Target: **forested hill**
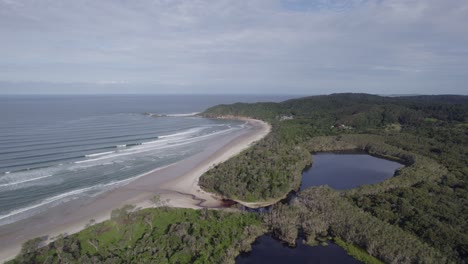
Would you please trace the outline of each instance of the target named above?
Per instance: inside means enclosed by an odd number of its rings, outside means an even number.
[[[372,255],[386,262],[417,263],[443,263],[447,262],[468,263],[468,206],[468,97],[452,95],[392,97],[363,94],[334,94],[295,99],[277,103],[266,103],[219,105],[208,109],[202,114],[207,117],[216,117],[229,115],[250,117],[266,120],[272,124],[272,132],[263,140],[250,149],[209,171],[200,178],[200,185],[205,189],[233,199],[251,202],[280,200],[291,190],[298,190],[304,165],[310,163],[310,152],[358,149],[377,155],[398,160],[406,165],[396,176],[377,184],[364,186],[345,192],[312,188],[302,192],[292,206],[275,205],[268,225],[279,238],[293,242],[299,229],[305,232],[308,240],[314,241],[318,237],[329,235],[336,236],[363,248]],[[415,239],[423,244],[405,245]]]
[[[346,122],[350,125],[358,127],[363,127],[371,125],[385,125],[391,123],[407,124],[408,123],[415,124],[423,122],[425,118],[432,118],[447,121],[455,121],[464,122],[468,117],[468,96],[448,95],[418,96],[396,97],[387,97],[365,94],[338,94],[315,96],[307,97],[285,101],[280,103],[256,103],[252,104],[242,103],[238,103],[230,105],[219,105],[206,110],[202,115],[209,116],[229,115],[249,116],[269,120],[285,116],[289,116],[305,118],[311,118],[317,115],[327,115],[328,121],[341,122]]]

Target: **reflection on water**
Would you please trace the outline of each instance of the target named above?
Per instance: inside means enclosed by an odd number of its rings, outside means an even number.
[[[351,189],[367,184],[375,184],[393,176],[396,170],[404,166],[396,162],[378,158],[367,154],[348,154],[326,153],[318,153],[313,155],[313,163],[310,168],[303,172],[301,189],[314,186],[327,185],[334,189],[340,190]]]
[[[284,263],[299,264],[327,264],[331,263],[350,264],[361,263],[350,256],[341,248],[334,243],[328,242],[328,246],[314,246],[314,247],[304,244],[301,239],[296,240],[297,246],[294,248],[289,247],[283,243],[273,238],[269,235],[263,235],[257,239],[255,243],[252,246],[252,251],[248,253],[244,253],[237,257],[236,262],[238,264],[263,263],[276,264]]]

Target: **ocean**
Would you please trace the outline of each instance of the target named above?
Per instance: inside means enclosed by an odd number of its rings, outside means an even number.
[[[197,117],[193,115],[213,105],[224,103],[268,101],[283,101],[292,96],[213,95],[127,95],[63,96],[30,95],[26,96],[0,96],[0,186],[0,226],[28,217],[61,203],[85,196],[94,196],[127,183],[147,172],[179,161],[203,150],[204,145],[200,141],[207,138],[241,129],[245,124],[240,121],[216,120]],[[162,117],[153,117],[143,113],[152,113],[166,115]]]

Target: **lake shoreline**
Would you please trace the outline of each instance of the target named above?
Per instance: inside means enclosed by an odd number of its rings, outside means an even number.
[[[84,200],[79,199],[56,206],[29,218],[0,227],[0,261],[4,262],[15,257],[21,248],[22,243],[36,237],[48,236],[47,242],[51,242],[53,237],[62,234],[73,234],[83,229],[92,219],[96,222],[101,222],[109,219],[111,211],[126,204],[132,204],[139,208],[155,207],[151,200],[155,195],[159,195],[161,199],[167,206],[174,207],[192,208],[196,209],[201,208],[220,207],[222,204],[218,196],[204,191],[198,186],[198,180],[201,175],[215,165],[223,162],[236,155],[267,135],[271,130],[271,126],[265,122],[259,120],[244,118],[229,118],[246,121],[246,128],[208,141],[206,147],[203,151],[188,158],[165,167],[159,168],[144,174],[137,179],[125,185],[95,197]]]
[[[301,179],[299,187],[296,189],[292,189],[288,192],[283,195],[283,196],[263,201],[259,201],[249,202],[238,199],[232,198],[226,198],[227,200],[232,201],[248,208],[253,209],[257,209],[271,206],[288,198],[289,195],[293,192],[300,192],[303,188],[303,179],[304,173],[310,169],[313,165],[313,156],[317,154],[349,154],[366,155],[377,158],[398,163],[402,165],[402,166],[394,171],[392,177],[397,174],[398,170],[410,165],[411,164],[397,157],[376,153],[372,153],[364,149],[356,148],[343,148],[343,149],[316,151],[310,153],[312,157],[312,162],[306,166],[304,168],[301,173]],[[345,191],[344,189],[339,191]]]

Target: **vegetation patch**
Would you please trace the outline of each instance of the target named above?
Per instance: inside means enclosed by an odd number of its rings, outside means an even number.
[[[40,239],[32,240],[24,245],[20,255],[8,263],[152,263],[232,263],[240,251],[248,251],[252,242],[266,231],[261,220],[257,215],[249,213],[231,213],[213,210],[171,209],[173,208],[146,209],[134,212],[127,207],[115,211],[111,220],[92,225],[76,234],[68,236],[60,236],[52,243],[39,249]]]
[[[310,164],[310,155],[308,151],[301,147],[290,147],[279,141],[273,136],[267,136],[267,138],[259,142],[253,147],[241,153],[235,157],[223,163],[216,166],[203,175],[199,181],[200,186],[206,190],[212,192],[219,194],[229,199],[237,200],[241,200],[245,202],[256,202],[276,200],[284,198],[289,191],[299,188],[301,181],[301,173],[305,166]]]

